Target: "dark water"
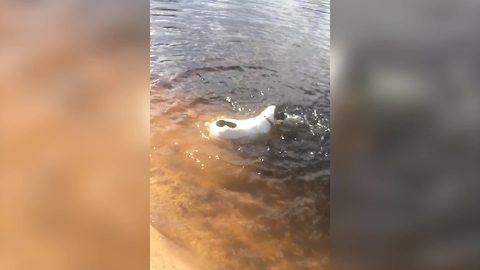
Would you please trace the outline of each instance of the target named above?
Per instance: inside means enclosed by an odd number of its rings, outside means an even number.
[[[203,256],[229,269],[321,269],[325,267],[328,250],[329,190],[329,124],[330,102],[329,73],[329,36],[330,5],[328,1],[167,1],[151,0],[151,63],[152,197],[152,222],[157,229],[186,248],[201,253],[209,247]],[[244,145],[217,144],[201,136],[206,133],[203,123],[213,119],[220,114],[238,117],[254,115],[270,104],[280,105],[288,113],[298,117],[296,124],[282,126],[274,132],[271,148],[262,144]],[[188,210],[177,211],[179,206],[168,202],[165,194],[182,197],[182,207]],[[218,224],[226,233],[214,234]],[[176,220],[176,230],[171,227],[170,220]],[[218,211],[215,215],[205,209]]]

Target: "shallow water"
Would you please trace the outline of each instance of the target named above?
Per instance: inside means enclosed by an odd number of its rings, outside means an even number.
[[[212,264],[198,269],[322,269],[328,267],[329,233],[329,106],[329,2],[323,1],[151,1],[151,224],[172,241]],[[280,105],[286,112],[299,118],[295,124],[284,124],[273,131],[270,148],[263,143],[245,144],[220,143],[209,139],[205,124],[219,116],[246,117],[256,114],[272,103]]]

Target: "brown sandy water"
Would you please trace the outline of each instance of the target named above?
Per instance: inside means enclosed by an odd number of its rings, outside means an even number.
[[[155,101],[152,106],[151,129],[151,224],[170,240],[210,265],[197,266],[197,269],[325,269],[328,264],[328,197],[319,191],[318,183],[314,181],[307,183],[299,183],[301,193],[293,191],[290,185],[273,176],[262,175],[254,165],[263,162],[259,159],[243,158],[237,153],[237,147],[229,143],[220,143],[209,139],[204,123],[221,114],[229,114],[225,111],[193,101],[188,101],[176,94],[170,95],[167,90],[158,89],[151,95]]]

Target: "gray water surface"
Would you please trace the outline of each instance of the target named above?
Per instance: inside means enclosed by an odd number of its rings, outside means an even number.
[[[322,111],[329,111],[329,1],[316,1],[167,1],[151,0],[151,77],[153,85],[161,84],[173,80],[185,84],[184,89],[192,89],[197,95],[224,102],[226,95],[241,105],[263,103],[267,101],[307,107],[315,107]]]
[[[151,0],[151,75],[152,87],[165,86],[184,93],[187,99],[201,99],[210,105],[224,107],[228,110],[244,114],[251,115],[263,109],[269,104],[276,104],[285,106],[288,113],[299,115],[304,119],[305,125],[294,131],[286,129],[283,148],[293,161],[323,167],[325,163],[319,164],[319,160],[328,160],[330,99],[329,76],[330,3],[324,0],[314,1],[199,1]],[[152,106],[155,107],[155,91],[153,90]],[[315,158],[313,162],[308,154],[313,152]]]

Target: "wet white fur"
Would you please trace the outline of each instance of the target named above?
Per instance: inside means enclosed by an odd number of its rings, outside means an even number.
[[[252,118],[241,120],[236,119],[220,118],[213,122],[208,124],[210,136],[219,139],[229,140],[242,139],[264,135],[268,134],[270,131],[273,123],[275,123],[274,115],[275,113],[275,104],[268,107],[257,116]],[[223,120],[234,123],[237,125],[235,128],[231,128],[226,125],[222,127],[217,126],[216,123],[219,120]]]

